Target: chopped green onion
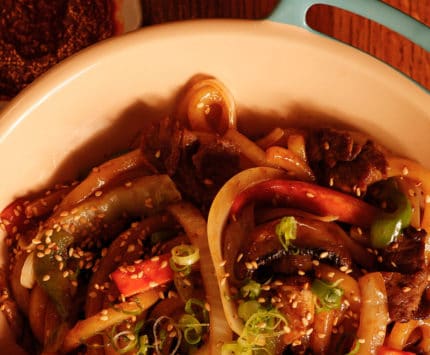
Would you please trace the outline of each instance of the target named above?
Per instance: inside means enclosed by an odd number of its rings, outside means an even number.
[[[259,302],[255,300],[251,300],[249,301],[243,302],[239,304],[238,309],[238,313],[239,317],[245,321],[245,322],[255,313],[261,308],[261,306]]]
[[[200,258],[199,250],[198,248],[191,245],[182,244],[171,249],[172,258],[173,262],[177,265],[183,266],[188,265],[188,266],[192,265],[197,262]]]
[[[297,229],[297,223],[296,219],[292,216],[286,216],[288,217],[283,217],[279,223],[277,225],[275,231],[281,243],[285,249],[285,250],[289,250],[288,249],[292,240],[296,239]]]
[[[261,285],[257,282],[253,280],[250,280],[247,284],[241,287],[240,291],[243,298],[257,299],[256,298],[260,296],[261,290]]]
[[[222,345],[222,355],[226,355],[230,354],[234,355],[271,354],[274,352],[274,344],[273,339],[278,337],[287,332],[288,322],[284,315],[280,313],[277,309],[266,309],[260,306],[246,321],[243,332],[237,340],[238,341]],[[255,301],[247,301],[250,302],[257,302]]]
[[[187,301],[184,308],[185,312],[193,316],[198,317],[200,317],[206,324],[209,320],[209,315],[204,302],[198,299],[194,298],[191,298],[187,300]]]
[[[137,338],[133,332],[129,330],[127,330],[116,334],[112,339],[111,342],[113,348],[120,354],[124,354],[136,348],[137,342]],[[121,343],[125,343],[126,344],[121,344]]]
[[[179,266],[176,264],[174,262],[172,258],[170,258],[169,261],[169,265],[172,270],[177,273],[181,273],[185,276],[191,273],[191,266],[187,265]]]
[[[171,252],[172,256],[169,261],[170,266],[172,270],[178,273],[182,273],[184,276],[188,275],[191,271],[191,265],[197,262],[200,258],[199,249],[191,245],[182,244],[172,248]]]
[[[319,279],[315,279],[312,284],[311,289],[313,293],[317,296],[317,311],[322,311],[332,309],[339,309],[341,305],[341,299],[343,295],[344,290],[336,286],[343,280],[339,280],[336,282],[331,284],[323,281]]]
[[[149,343],[149,339],[147,335],[143,335],[139,337],[138,347],[139,346],[138,350],[137,355],[148,355],[148,352],[151,347]]]
[[[188,344],[194,345],[199,343],[201,339],[202,333],[202,326],[198,320],[198,319],[193,316],[189,314],[184,314],[179,320],[179,326],[183,331],[184,338]]]

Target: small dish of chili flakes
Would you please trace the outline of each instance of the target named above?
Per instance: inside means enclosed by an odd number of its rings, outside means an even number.
[[[110,37],[134,30],[140,27],[142,17],[140,4],[139,0],[34,0],[2,0],[0,6],[0,109],[24,88],[55,64],[86,47]]]

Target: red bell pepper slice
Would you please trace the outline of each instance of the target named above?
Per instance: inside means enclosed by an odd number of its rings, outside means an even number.
[[[377,351],[377,355],[415,355],[415,353],[411,352],[404,351],[390,348],[385,346],[381,346]]]
[[[230,214],[234,218],[245,205],[253,201],[261,202],[264,201],[271,201],[275,203],[283,203],[322,216],[337,216],[339,221],[359,226],[368,227],[379,213],[379,209],[359,199],[332,189],[301,181],[276,179],[261,182],[251,186],[238,194],[232,204]]]
[[[0,219],[5,228],[6,232],[10,235],[17,232],[17,231],[21,231],[25,229],[24,225],[26,222],[27,218],[25,214],[25,209],[24,204],[27,200],[23,198],[19,198],[14,201],[4,208],[0,215]]]
[[[112,273],[111,276],[121,294],[128,297],[138,293],[146,291],[169,282],[173,280],[174,274],[173,270],[169,267],[170,252],[162,255],[153,257],[131,265],[129,266],[121,266]]]

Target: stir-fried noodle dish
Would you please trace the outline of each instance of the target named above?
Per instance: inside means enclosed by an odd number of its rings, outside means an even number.
[[[169,116],[147,124],[138,143],[94,168],[78,181],[59,183],[48,190],[32,192],[11,202],[0,215],[8,256],[0,275],[1,299],[2,348],[10,354],[338,354],[430,354],[429,242],[427,232],[430,228],[430,173],[418,163],[394,154],[363,133],[331,127],[307,127],[287,126],[272,127],[259,136],[250,137],[241,132],[232,95],[218,79],[197,75],[187,84]]]

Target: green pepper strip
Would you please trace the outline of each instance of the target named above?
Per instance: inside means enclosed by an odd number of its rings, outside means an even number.
[[[125,214],[132,217],[143,217],[159,212],[168,204],[179,201],[181,197],[172,180],[166,175],[154,175],[141,177],[131,181],[131,184],[117,186],[105,192],[98,197],[90,198],[75,206],[72,211],[62,213],[58,216],[54,216],[47,221],[47,226],[37,235],[41,243],[35,258],[34,268],[37,281],[57,306],[58,312],[63,319],[67,319],[71,308],[73,291],[72,275],[64,277],[63,273],[67,270],[67,263],[69,259],[68,248],[73,244],[79,243],[87,238],[95,239],[100,233],[103,226],[111,224],[121,218]]]
[[[393,213],[382,212],[379,217],[375,219],[371,226],[370,233],[370,239],[372,247],[377,248],[383,248],[396,240],[396,239],[404,228],[410,225],[412,214],[412,209],[408,198],[401,192],[397,190],[393,190],[388,198],[396,205],[396,209]]]

